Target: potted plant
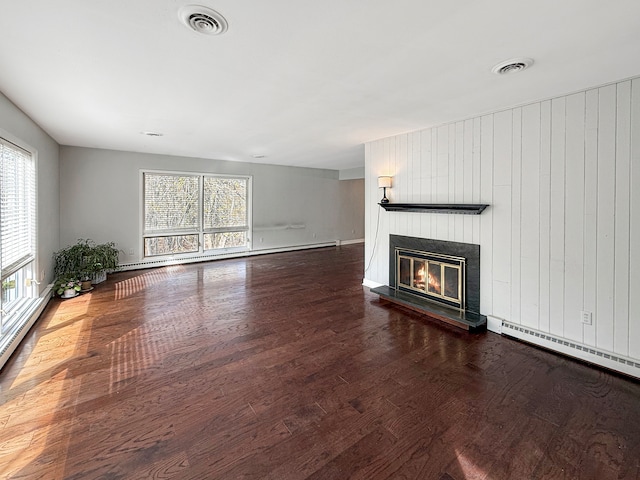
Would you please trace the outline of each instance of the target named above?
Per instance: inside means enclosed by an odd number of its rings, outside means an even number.
[[[81,271],[79,276],[81,284],[81,291],[84,292],[88,291],[92,289],[92,270],[88,269]]]
[[[102,244],[93,244],[90,251],[89,264],[92,265],[93,271],[92,279],[94,283],[99,283],[105,280],[107,272],[111,272],[117,269],[119,261],[119,251],[116,247],[114,241]]]
[[[82,287],[84,291],[91,289],[91,284],[88,282],[99,283],[105,280],[107,271],[112,271],[116,269],[118,265],[119,250],[115,246],[115,242],[110,242],[103,244],[96,244],[93,240],[87,239],[79,239],[77,243],[55,252],[54,257],[54,274],[59,278],[71,276],[86,282]]]
[[[72,276],[77,278],[83,269],[84,262],[84,258],[87,254],[89,246],[86,242],[80,240],[74,245],[68,246],[54,253],[54,273],[57,278],[67,277]]]
[[[55,281],[54,289],[57,295],[63,298],[71,298],[76,296],[81,290],[81,283],[78,279],[71,277],[62,277]]]

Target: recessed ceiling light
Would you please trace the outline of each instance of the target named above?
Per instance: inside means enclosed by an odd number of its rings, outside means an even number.
[[[209,35],[219,35],[227,31],[228,27],[228,23],[222,15],[214,10],[200,5],[188,5],[181,7],[178,14],[181,21],[190,29],[198,33]]]
[[[495,74],[502,75],[519,72],[531,66],[535,62],[530,58],[523,58],[516,58],[505,61],[498,64],[493,67],[491,71]]]
[[[258,159],[264,158],[267,156],[263,154],[255,154],[253,155],[252,156],[252,157]]]
[[[153,137],[161,137],[165,134],[156,132],[148,131],[142,131],[144,132],[139,132],[143,135]]]

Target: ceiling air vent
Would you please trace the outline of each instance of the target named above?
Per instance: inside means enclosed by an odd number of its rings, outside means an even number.
[[[502,75],[511,73],[515,73],[523,70],[529,67],[534,63],[532,59],[528,58],[518,58],[514,59],[511,59],[500,63],[494,66],[491,71],[495,74]]]
[[[192,30],[198,33],[209,35],[219,35],[227,31],[228,24],[225,18],[217,12],[207,7],[196,5],[183,6],[179,11],[179,17],[184,24]]]

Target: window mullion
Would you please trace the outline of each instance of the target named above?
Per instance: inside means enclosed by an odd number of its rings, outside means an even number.
[[[204,252],[204,233],[203,231],[205,223],[204,218],[205,213],[204,212],[204,175],[201,175],[199,180],[200,184],[199,195],[199,200],[198,204],[200,211],[199,217],[200,221],[198,238],[199,246],[199,252],[202,253]]]

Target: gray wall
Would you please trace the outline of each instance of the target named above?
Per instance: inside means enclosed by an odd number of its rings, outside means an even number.
[[[360,167],[342,170],[339,171],[339,180],[364,179],[365,177],[365,170],[364,166]]]
[[[209,173],[251,175],[253,179],[253,204],[254,250],[288,247],[364,238],[364,227],[354,227],[359,221],[364,223],[364,187],[354,187],[350,181],[339,181],[338,171],[234,162],[63,146],[60,159],[61,245],[73,244],[78,238],[90,238],[98,242],[115,241],[122,252],[121,263],[133,263],[142,261],[141,249],[141,194],[140,171],[144,169]],[[359,195],[361,201],[353,200]]]
[[[338,231],[346,238],[337,238],[341,240],[350,239],[364,239],[364,214],[365,206],[364,202],[365,194],[365,182],[363,177],[359,179],[345,180],[340,180],[339,199],[339,208]]]
[[[37,229],[38,231],[37,244],[39,259],[38,271],[39,280],[44,280],[39,287],[41,292],[53,279],[52,255],[59,247],[59,145],[24,113],[0,92],[0,133],[9,140],[17,143],[22,146],[31,147],[37,151],[37,169],[38,221]]]

